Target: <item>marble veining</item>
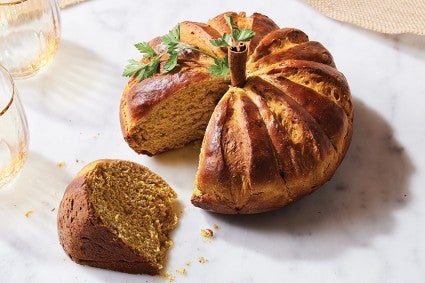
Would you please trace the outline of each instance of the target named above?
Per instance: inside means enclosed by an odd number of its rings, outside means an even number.
[[[62,11],[62,42],[54,61],[40,73],[30,79],[18,81],[17,85],[28,116],[31,137],[29,158],[21,174],[11,187],[0,192],[0,282],[166,282],[166,278],[127,274],[80,266],[70,260],[59,245],[56,227],[56,214],[64,189],[75,174],[87,163],[98,158],[119,158],[133,160],[147,166],[162,176],[178,193],[184,212],[179,225],[173,235],[175,244],[169,255],[166,271],[175,276],[176,282],[423,282],[425,277],[425,195],[422,188],[425,183],[425,113],[425,37],[410,35],[383,35],[334,21],[320,14],[302,1],[255,0],[173,1],[91,0]],[[346,76],[352,90],[355,117],[353,139],[346,157],[331,181],[303,200],[275,212],[250,216],[225,216],[208,213],[192,206],[189,201],[197,164],[199,146],[191,146],[155,157],[137,156],[122,139],[118,118],[118,105],[126,80],[120,76],[127,59],[139,56],[133,44],[165,33],[178,22],[184,20],[204,21],[226,10],[261,12],[268,15],[281,26],[296,27],[305,31],[311,39],[319,41],[331,51],[338,67]],[[200,229],[212,228],[215,223],[219,228],[210,242],[200,236]],[[176,269],[186,268],[187,275],[178,274]],[[204,263],[199,263],[199,256],[208,260]]]

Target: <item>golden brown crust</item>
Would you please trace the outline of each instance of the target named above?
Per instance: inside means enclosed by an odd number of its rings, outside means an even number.
[[[303,32],[297,29],[289,28],[280,29],[274,30],[264,36],[261,41],[261,45],[258,45],[250,59],[253,63],[254,62],[261,58],[271,54],[274,50],[284,50],[293,45],[308,42],[309,40],[307,35]]]
[[[211,77],[205,70],[198,68],[191,69],[189,68],[184,71],[166,75],[154,77],[146,79],[139,83],[134,81],[129,83],[122,96],[120,107],[120,123],[124,138],[136,152],[151,155],[151,153],[140,148],[138,144],[137,134],[135,131],[140,119],[148,115],[156,106],[165,101],[171,96],[196,84],[208,81]]]
[[[251,54],[257,46],[260,41],[268,34],[274,30],[280,29],[279,28],[276,23],[266,16],[259,13],[255,13],[248,18],[244,12],[237,13],[233,12],[227,12],[220,14],[208,21],[208,25],[217,30],[221,38],[221,34],[225,33],[230,34],[230,29],[225,20],[223,15],[228,15],[232,17],[233,24],[240,29],[247,28],[255,31],[255,36],[250,40],[249,45],[248,54]]]
[[[207,24],[194,22],[185,21],[185,22],[180,23],[180,41],[186,43],[213,54],[219,58],[223,58],[227,53],[219,47],[212,46],[210,43],[210,40],[220,38],[221,34]]]
[[[281,171],[292,196],[298,195],[301,191],[305,191],[303,194],[309,193],[309,191],[322,176],[329,163],[333,162],[335,157],[335,151],[329,139],[326,135],[322,128],[312,116],[300,105],[289,96],[273,85],[268,83],[257,77],[253,77],[248,83],[247,88],[257,93],[266,101],[274,116],[278,119],[282,119],[279,124],[278,136],[277,140],[285,139],[286,144],[279,144],[275,148],[281,162]],[[269,131],[269,136],[274,139],[273,132]]]
[[[255,13],[251,16],[250,17],[252,22],[250,28],[255,31],[255,35],[251,40],[249,44],[249,54],[252,54],[257,47],[260,41],[262,41],[265,36],[274,31],[278,29],[279,29],[279,27],[276,23],[266,16],[259,13]]]
[[[344,75],[331,66],[312,61],[300,60],[286,60],[263,68],[258,72],[257,72],[252,75],[259,75],[264,74],[274,76],[276,75],[283,76],[299,84],[307,86],[311,88],[317,88],[321,94],[328,97],[341,108],[343,109],[349,119],[352,120],[352,106],[350,89]]]
[[[236,26],[239,18],[238,13],[234,12],[225,12],[218,15],[211,19],[207,22],[209,26],[216,30],[220,35],[220,36],[225,33],[229,34],[230,33],[230,29],[224,17],[226,15],[232,17],[233,21],[233,22]]]
[[[199,190],[198,194],[196,188],[192,199],[192,203],[205,209],[222,213],[233,214],[237,213],[246,214],[257,213],[281,207],[283,203],[288,203],[290,199],[286,192],[284,181],[279,174],[278,164],[273,152],[272,146],[268,136],[266,127],[261,118],[258,110],[246,93],[239,89],[235,89],[226,94],[217,106],[206,132],[195,185]],[[243,143],[242,140],[249,140],[250,144]]]
[[[296,45],[264,56],[253,64],[252,65],[251,69],[256,70],[269,65],[279,62],[289,60],[299,60],[312,61],[336,67],[332,56],[327,49],[324,48],[322,44],[314,41],[310,41],[308,42],[304,42]]]
[[[256,13],[248,17],[243,13],[225,12],[208,21],[208,25],[188,22],[183,23],[184,41],[220,56],[225,50],[216,48],[209,44],[209,40],[230,32],[223,15],[230,15],[237,28],[248,28],[255,31],[255,36],[249,43],[247,67],[247,83],[240,88],[230,88],[218,103],[208,124],[203,141],[192,200],[193,205],[212,211],[229,214],[256,213],[279,208],[311,192],[331,178],[346,153],[351,139],[353,115],[350,91],[345,77],[337,70],[332,55],[320,42],[310,41],[307,35],[298,29],[288,28],[281,29],[270,19],[266,16]],[[201,56],[192,60],[206,68],[211,62]],[[134,103],[133,108],[143,108],[143,104]],[[170,84],[180,82],[171,77]],[[171,88],[165,91],[169,93],[174,92]],[[128,88],[124,94],[132,93]],[[154,80],[162,81],[158,76]]]
[[[145,79],[139,83],[134,84],[125,90],[125,95],[123,95],[121,105],[122,110],[125,114],[126,119],[122,121],[124,124],[124,130],[126,130],[125,121],[136,121],[147,114],[157,105],[168,98],[175,93],[184,89],[192,85],[209,79],[210,75],[202,69],[186,69],[184,71],[172,74]]]
[[[139,153],[150,155],[154,155],[164,151],[184,145],[185,144],[176,144],[172,147],[163,147],[153,148],[146,146],[145,142],[149,142],[146,137],[147,135],[145,120],[149,119],[151,111],[161,108],[164,103],[185,92],[194,92],[199,91],[196,95],[198,100],[203,98],[204,104],[211,104],[211,109],[202,109],[206,114],[198,114],[202,116],[210,115],[215,104],[228,87],[228,83],[221,78],[213,77],[203,68],[187,68],[183,71],[166,75],[153,77],[145,80],[139,83],[134,82],[130,82],[122,95],[120,109],[120,119],[121,127],[124,138],[132,149]],[[206,120],[202,129],[204,132],[209,116],[204,118]],[[191,141],[201,139],[201,134],[194,137]],[[208,87],[210,88],[203,91],[200,89]],[[170,119],[176,119],[179,117],[170,117]],[[207,96],[204,100],[203,96]],[[160,135],[163,133],[156,133]]]
[[[287,79],[284,76],[276,75],[271,77],[265,76],[265,79],[273,83],[282,91],[289,96],[313,117],[324,131],[336,149],[342,149],[345,143],[344,137],[345,137],[349,129],[348,124],[349,122],[346,113],[331,100],[325,96],[324,96],[309,88]]]
[[[228,94],[222,98],[220,102],[216,107],[209,123],[214,125],[207,127],[209,128],[214,127],[215,131],[205,134],[201,151],[204,153],[200,155],[200,161],[197,178],[205,182],[208,186],[202,186],[202,189],[206,188],[206,191],[198,194],[194,193],[192,200],[194,204],[205,208],[209,210],[218,211],[228,211],[229,214],[232,210],[233,204],[228,205],[228,203],[232,201],[230,190],[223,189],[231,186],[231,179],[227,165],[224,160],[224,149],[222,148],[223,128],[230,114],[230,110],[228,106]]]
[[[330,179],[343,158],[350,142],[352,130],[352,114],[350,92],[344,76],[336,70],[332,55],[319,42],[310,42],[304,32],[294,29],[277,29],[263,37],[248,62],[249,77],[244,89],[256,107],[250,109],[250,113],[260,113],[261,119],[246,116],[239,124],[250,123],[256,125],[263,123],[268,132],[254,131],[269,138],[273,148],[261,144],[251,152],[242,149],[246,146],[253,150],[259,141],[255,139],[256,135],[240,132],[236,135],[222,134],[221,142],[228,140],[242,143],[238,147],[239,154],[233,156],[227,152],[226,146],[221,147],[220,167],[229,169],[221,176],[218,171],[209,175],[204,172],[212,172],[217,158],[210,161],[206,151],[201,151],[200,160],[192,203],[197,206],[220,213],[255,213],[281,207],[309,193]],[[264,169],[258,176],[264,176],[273,171],[266,167],[257,157],[258,148],[268,148],[273,153],[279,166],[275,176],[280,176],[283,181],[279,184],[271,181],[273,185],[268,188],[268,183],[257,176],[251,179],[247,173],[249,165],[253,164]],[[255,200],[245,201],[244,206],[238,205],[236,196],[247,191],[243,182],[234,186],[224,183],[224,188],[217,188],[218,184],[230,174],[230,180],[237,180],[239,176],[244,176],[245,183],[251,184],[248,191],[256,191],[251,185],[256,182],[258,191],[263,191],[265,195],[271,195],[279,190],[282,195],[266,200],[259,198]],[[223,128],[216,128],[214,114],[204,137],[204,148],[214,141],[208,141],[209,136],[223,131]],[[243,170],[232,173],[235,169],[233,164],[244,164]],[[222,198],[224,191],[233,191],[230,197]],[[231,118],[227,117],[223,123],[224,127]],[[232,124],[232,130],[239,127]],[[222,106],[220,102],[216,110]],[[267,164],[274,164],[269,160]]]

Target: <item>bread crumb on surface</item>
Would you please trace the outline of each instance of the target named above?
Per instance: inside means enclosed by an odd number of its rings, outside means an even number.
[[[67,164],[63,161],[59,162],[58,161],[57,165],[60,169],[61,168],[65,166]]]
[[[76,159],[75,158],[75,162],[78,163],[85,163],[85,161],[84,160]]]
[[[190,266],[191,265],[191,261],[186,261],[185,264],[185,266]]]
[[[201,257],[200,256],[198,260],[199,262],[199,263],[203,264],[208,262],[208,259],[207,259],[202,256]]]
[[[172,274],[168,272],[165,273],[165,278],[171,282],[175,280],[175,276]]]
[[[200,235],[206,238],[212,238],[214,234],[212,230],[210,229],[202,229],[200,234],[202,234]]]
[[[184,268],[180,268],[182,269],[177,269],[176,272],[182,275],[186,275],[187,274],[187,270]]]
[[[219,228],[220,227],[216,224],[214,224],[213,227],[214,230],[218,230]]]
[[[25,213],[25,217],[28,218],[32,215],[34,211],[33,210],[29,210]]]

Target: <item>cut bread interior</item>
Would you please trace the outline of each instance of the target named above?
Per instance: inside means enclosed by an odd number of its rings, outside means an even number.
[[[154,155],[170,149],[182,147],[190,142],[202,139],[207,125],[213,111],[217,103],[222,96],[228,89],[228,83],[221,78],[214,77],[205,74],[197,83],[192,83],[175,90],[172,96],[167,99],[156,101],[154,106],[133,125],[129,125],[126,139],[131,147],[138,153],[144,153],[150,155]],[[185,80],[190,78],[177,78],[180,80]],[[173,86],[163,86],[171,88]],[[152,96],[155,96],[154,90]]]
[[[89,201],[103,224],[128,246],[134,250],[150,264],[153,268],[158,270],[162,269],[166,257],[166,253],[172,244],[169,234],[175,227],[177,223],[177,216],[174,210],[173,205],[177,196],[167,183],[158,176],[146,168],[135,163],[124,161],[112,161],[110,162],[97,162],[86,178],[87,190]]]

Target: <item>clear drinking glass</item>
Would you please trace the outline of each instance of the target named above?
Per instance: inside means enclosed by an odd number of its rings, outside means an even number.
[[[28,147],[28,129],[26,117],[12,78],[5,68],[0,65],[0,188],[6,185],[19,172],[23,165],[26,158]]]
[[[22,78],[27,77],[33,74],[46,64],[52,58],[56,51],[60,40],[60,18],[58,5],[56,0],[0,0],[0,62],[9,72],[15,78]]]

